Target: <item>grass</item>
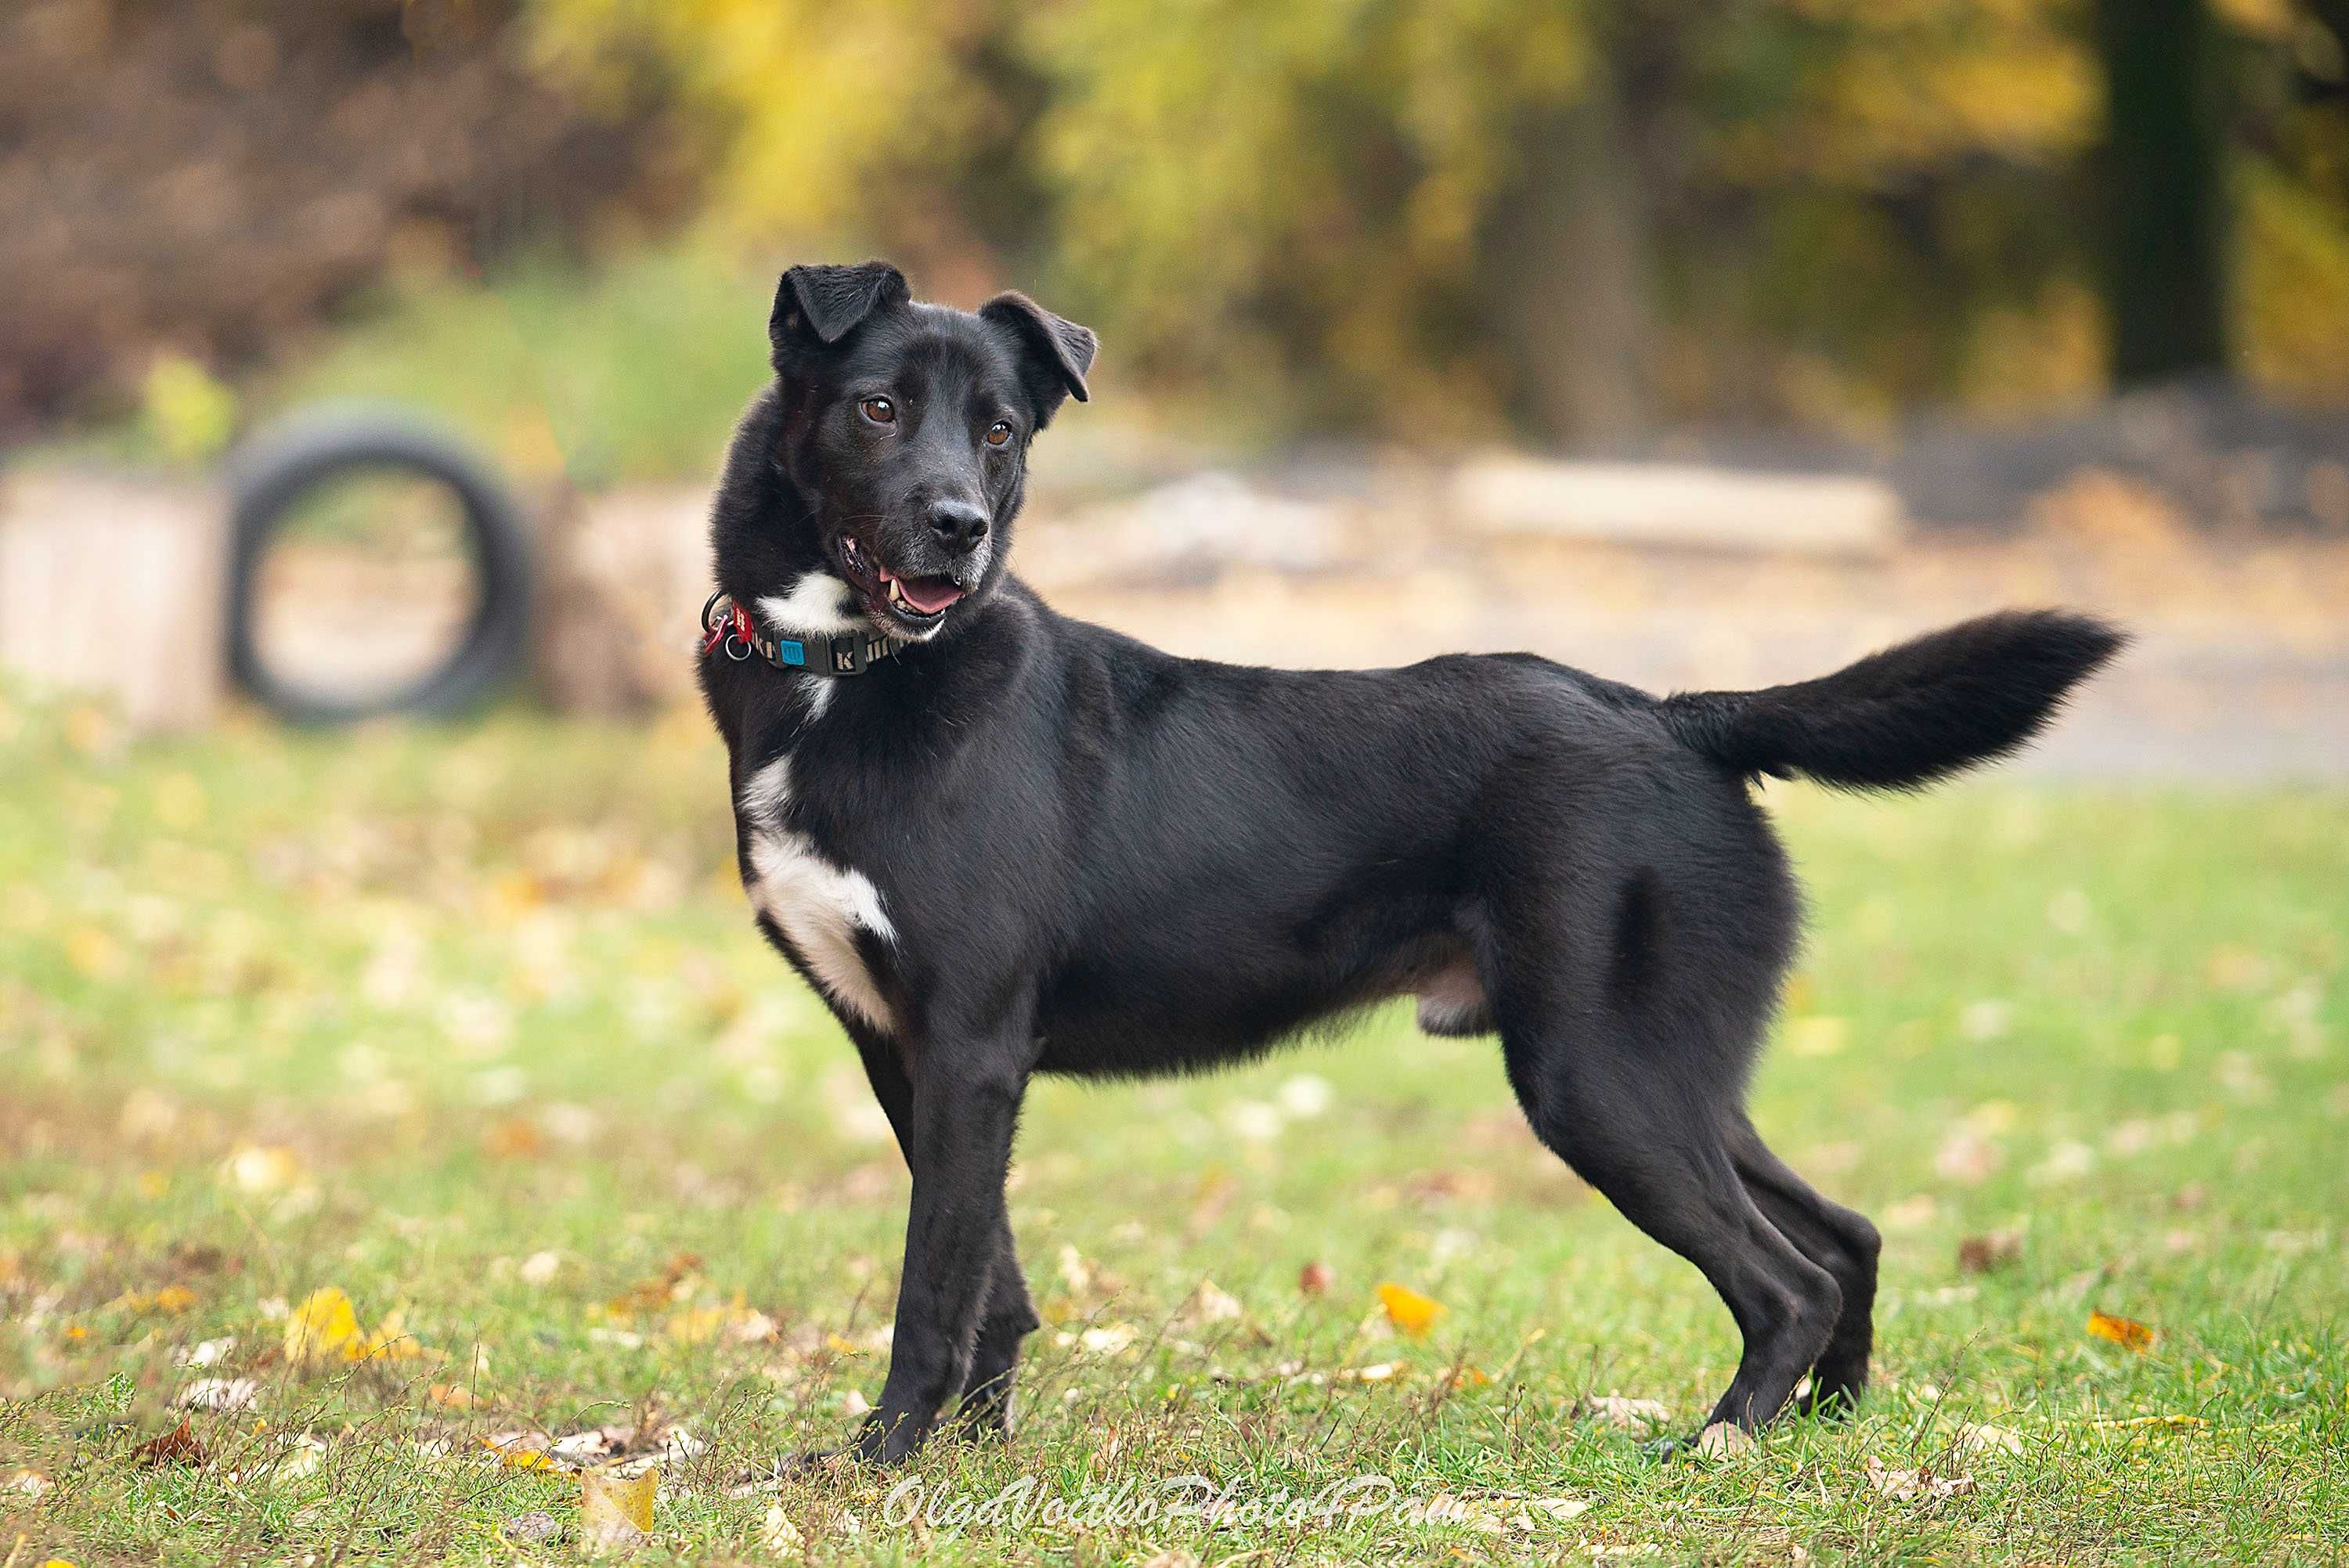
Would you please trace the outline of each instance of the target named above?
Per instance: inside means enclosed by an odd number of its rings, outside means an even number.
[[[2349,794],[2307,789],[2233,796],[1985,783],[1895,803],[1774,792],[1814,895],[1814,940],[1754,1102],[1773,1142],[1888,1232],[1878,1383],[1853,1422],[1785,1424],[1746,1455],[1659,1463],[1593,1398],[1658,1399],[1684,1429],[1726,1380],[1737,1346],[1728,1318],[1695,1273],[1636,1233],[1523,1132],[1490,1042],[1425,1040],[1387,1012],[1349,1039],[1212,1080],[1104,1090],[1040,1086],[1024,1126],[1012,1212],[1041,1311],[1012,1447],[935,1447],[908,1472],[931,1498],[1061,1500],[1201,1474],[1258,1511],[1203,1518],[983,1519],[900,1527],[899,1476],[759,1483],[778,1452],[838,1439],[881,1376],[906,1182],[837,1032],[752,934],[731,877],[720,756],[689,714],[645,733],[500,717],[470,729],[293,737],[254,727],[184,743],[123,744],[100,713],[10,700],[0,719],[0,1556],[29,1563],[569,1560],[578,1552],[580,1478],[538,1460],[502,1464],[481,1439],[634,1427],[615,1447],[646,1457],[672,1431],[647,1560],[1223,1562],[2339,1562],[2349,1521],[2344,942],[2349,917]],[[343,1291],[376,1355],[289,1355],[288,1314],[325,1316]],[[1280,1519],[1278,1501],[1382,1476],[1397,1505],[1375,1518]],[[1392,1331],[1375,1293],[1392,1281],[1443,1304],[1424,1338]],[[186,1409],[175,1402],[201,1379],[253,1379],[244,1408]],[[185,1421],[206,1462],[150,1462],[140,1448]],[[2095,1311],[2150,1326],[2142,1352],[2089,1334]],[[533,1511],[560,1533],[523,1545]]]

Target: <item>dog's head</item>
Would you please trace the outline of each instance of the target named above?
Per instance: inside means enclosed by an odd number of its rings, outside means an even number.
[[[794,266],[781,276],[770,321],[777,420],[771,459],[801,498],[820,569],[841,581],[875,626],[893,638],[927,639],[983,599],[1000,581],[1023,491],[1028,444],[1070,394],[1084,401],[1095,336],[1016,294],[999,294],[974,314],[914,301],[897,267],[874,261],[854,266]]]

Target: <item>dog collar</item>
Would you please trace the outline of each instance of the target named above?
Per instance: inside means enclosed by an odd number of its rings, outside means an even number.
[[[793,638],[764,635],[749,612],[721,591],[712,594],[705,603],[700,619],[704,634],[701,654],[706,658],[722,652],[730,660],[742,663],[756,655],[779,669],[831,676],[854,676],[895,655],[898,644],[876,634],[852,634]]]

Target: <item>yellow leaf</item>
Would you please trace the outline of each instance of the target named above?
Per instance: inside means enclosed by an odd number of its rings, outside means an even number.
[[[712,1306],[688,1309],[671,1315],[665,1325],[667,1336],[687,1346],[705,1344],[715,1338],[727,1323],[727,1314],[724,1308]]]
[[[2136,1429],[2152,1428],[2189,1430],[2206,1429],[2209,1423],[2206,1418],[2182,1414],[2161,1414],[2137,1417],[2097,1419],[2089,1423],[2092,1427],[2103,1429]]]
[[[2156,1331],[2140,1322],[2093,1310],[2085,1326],[2089,1334],[2141,1354],[2149,1349],[2156,1338]]]
[[[1851,1031],[1847,1020],[1840,1016],[1816,1015],[1792,1018],[1786,1027],[1786,1045],[1791,1055],[1811,1057],[1832,1056],[1841,1053],[1849,1042]]]
[[[235,1149],[222,1169],[226,1181],[245,1192],[266,1196],[294,1186],[304,1175],[300,1161],[292,1150],[280,1146],[260,1147],[246,1145]]]
[[[365,1336],[364,1345],[356,1345],[346,1352],[350,1359],[380,1358],[393,1360],[417,1359],[430,1354],[415,1336],[405,1329],[403,1312],[396,1311],[387,1315],[375,1332]]]
[[[498,1455],[503,1467],[527,1470],[552,1470],[558,1468],[554,1460],[541,1448],[530,1446],[533,1441],[543,1441],[527,1433],[510,1434],[502,1439],[485,1436],[479,1439],[482,1447]]]
[[[1389,1319],[1408,1336],[1422,1336],[1428,1332],[1434,1319],[1446,1309],[1434,1300],[1406,1286],[1390,1282],[1381,1284],[1376,1288],[1379,1299]]]
[[[187,1287],[174,1284],[163,1287],[156,1293],[153,1298],[153,1305],[157,1310],[174,1315],[186,1312],[196,1300],[194,1293]]]
[[[656,1467],[631,1480],[593,1470],[582,1472],[581,1533],[583,1542],[594,1551],[632,1546],[647,1538],[652,1530],[655,1501],[660,1478]]]
[[[112,974],[118,965],[119,949],[107,932],[95,926],[85,926],[76,929],[66,937],[65,949],[67,961],[76,970],[87,975],[100,976]]]
[[[313,1292],[287,1316],[284,1350],[288,1360],[297,1366],[305,1366],[332,1357],[356,1360],[365,1348],[355,1310],[349,1297],[339,1287],[326,1286]]]

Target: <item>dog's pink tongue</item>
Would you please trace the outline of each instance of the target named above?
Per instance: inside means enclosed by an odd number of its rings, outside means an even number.
[[[963,591],[946,578],[899,578],[900,590],[907,602],[921,614],[929,614],[939,613],[963,596]]]

